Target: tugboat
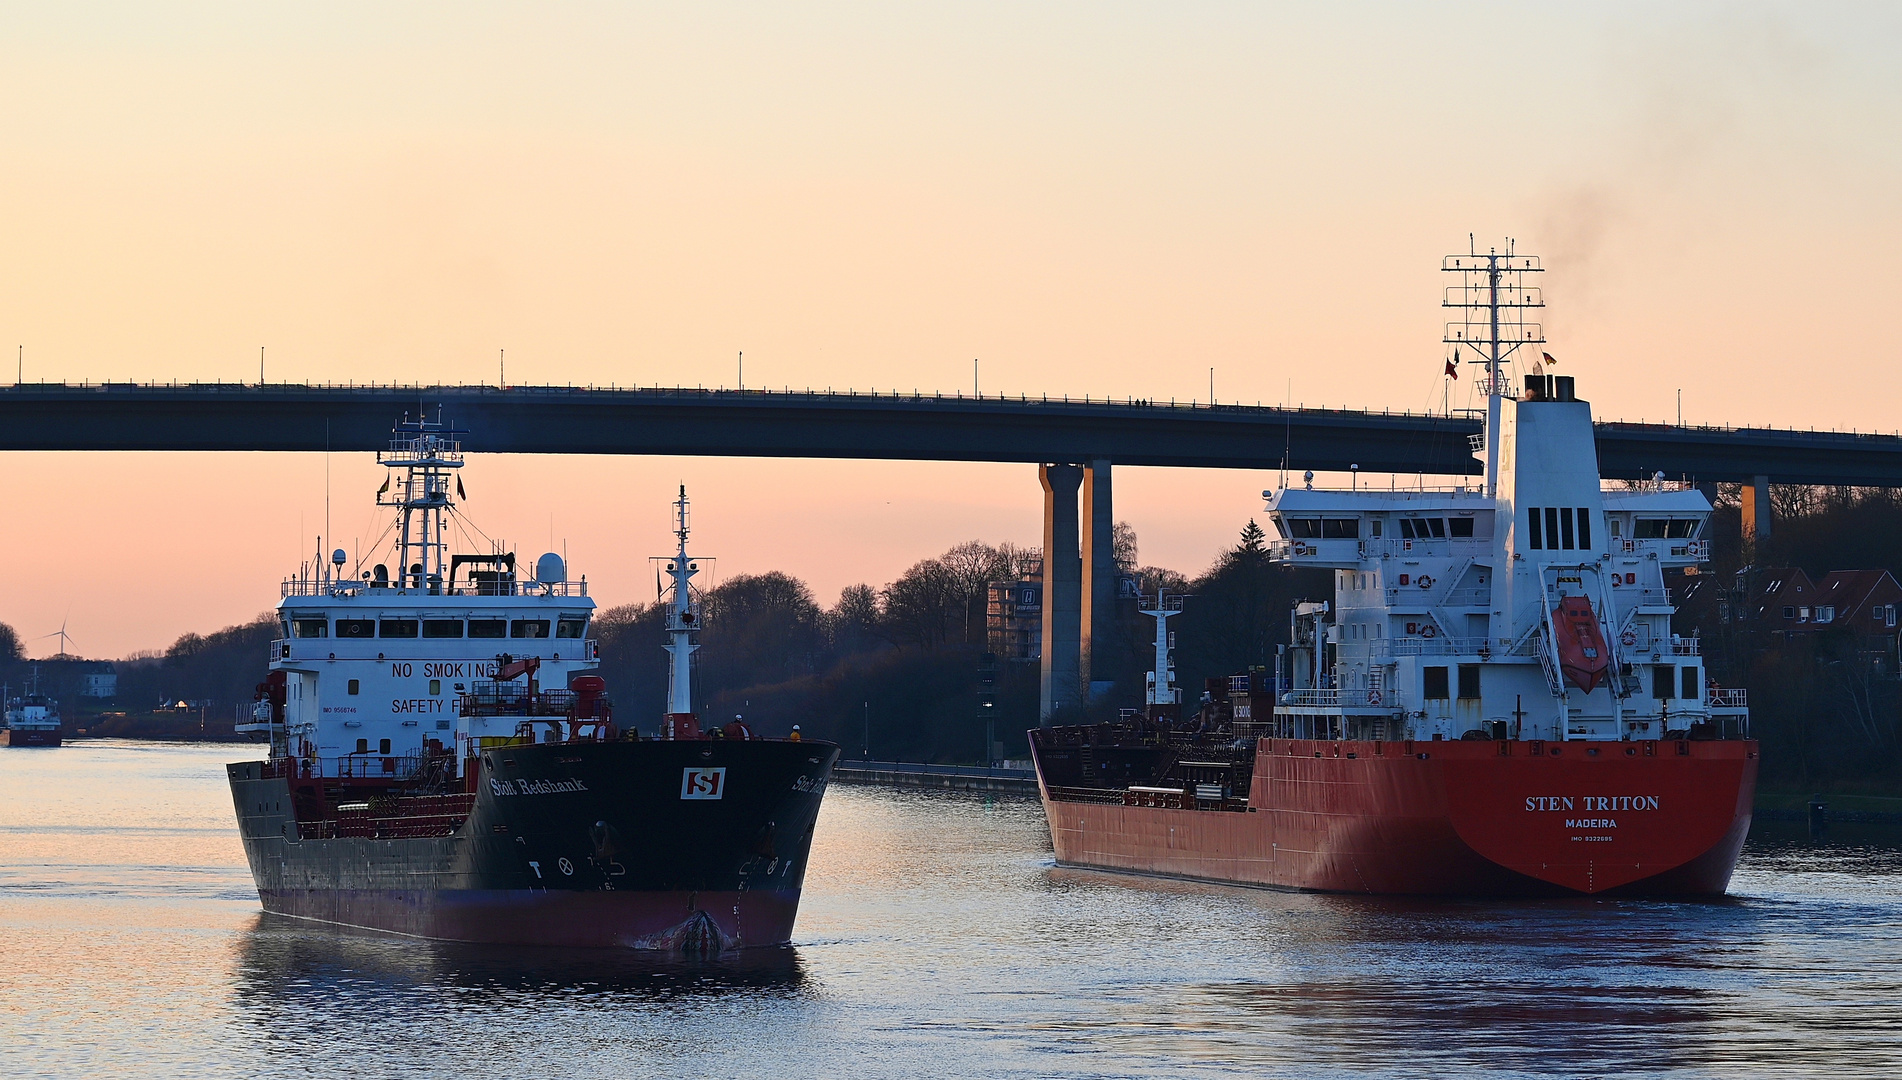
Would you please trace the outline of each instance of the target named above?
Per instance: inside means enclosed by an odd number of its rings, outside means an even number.
[[[1606,487],[1598,476],[1590,406],[1576,397],[1574,378],[1547,374],[1538,356],[1519,385],[1502,368],[1519,347],[1545,341],[1523,310],[1543,306],[1527,279],[1542,268],[1509,250],[1448,257],[1442,267],[1462,280],[1450,290],[1447,342],[1485,368],[1486,428],[1472,449],[1484,460],[1483,482],[1445,489],[1314,491],[1312,481],[1263,493],[1280,538],[1269,549],[1277,562],[1334,571],[1334,598],[1294,605],[1291,644],[1274,665],[1211,683],[1194,717],[1180,717],[1163,625],[1181,606],[1157,596],[1157,663],[1146,710],[1122,723],[1031,731],[1032,745],[1057,859],[1065,864],[1294,889],[1375,894],[1709,896],[1724,894],[1750,824],[1760,748],[1749,736],[1746,694],[1709,681],[1697,639],[1672,634],[1670,585],[1706,562],[1708,499],[1694,488],[1662,480]]]
[[[269,758],[227,766],[241,835],[263,906],[269,912],[356,928],[450,941],[709,952],[789,943],[816,817],[839,748],[829,743],[760,737],[738,722],[703,732],[692,707],[690,662],[701,606],[689,580],[699,567],[687,551],[689,505],[683,488],[675,509],[676,552],[665,561],[673,584],[667,612],[674,666],[667,712],[651,735],[617,724],[588,631],[595,605],[555,553],[539,557],[532,576],[519,577],[513,551],[448,555],[446,538],[459,519],[461,434],[438,423],[404,421],[379,459],[392,470],[378,503],[396,509],[395,573],[383,565],[346,576],[344,551],[284,582],[278,640],[248,730],[268,737]]]
[[[0,688],[0,702],[4,702],[4,729],[0,729],[0,746],[19,747],[58,747],[62,741],[62,725],[56,699],[39,691],[39,670],[35,665],[30,683],[20,696],[10,697]]]

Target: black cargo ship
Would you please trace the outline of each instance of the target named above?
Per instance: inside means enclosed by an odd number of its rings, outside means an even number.
[[[398,511],[391,551],[396,563],[346,575],[344,550],[315,560],[284,585],[279,638],[247,732],[268,737],[269,759],[227,766],[243,844],[266,911],[353,927],[455,941],[707,951],[785,944],[790,940],[818,809],[839,749],[832,744],[757,737],[739,721],[703,732],[692,708],[690,661],[699,620],[684,489],[676,507],[677,552],[666,560],[673,587],[667,618],[674,664],[667,710],[651,735],[617,726],[588,633],[595,605],[557,554],[541,555],[531,575],[519,574],[514,552],[448,556],[443,539],[461,492],[459,434],[437,423],[404,421],[380,460],[394,471],[377,501]]]

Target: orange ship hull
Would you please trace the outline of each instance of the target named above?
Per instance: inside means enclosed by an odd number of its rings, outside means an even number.
[[[1129,793],[1122,803],[1053,796],[1047,783],[1042,794],[1058,862],[1070,865],[1303,890],[1381,894],[1496,896],[1592,894],[1695,896],[1724,894],[1750,824],[1758,764],[1756,741],[1538,742],[1522,741],[1341,742],[1261,739],[1246,806]]]

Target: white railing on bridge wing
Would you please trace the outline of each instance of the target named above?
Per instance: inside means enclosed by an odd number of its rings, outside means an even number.
[[[1677,656],[1701,656],[1701,643],[1698,638],[1693,637],[1689,639],[1677,639],[1670,643],[1670,652]]]
[[[1706,704],[1712,708],[1747,708],[1747,690],[1740,688],[1719,688],[1713,687],[1706,690]]]
[[[1390,538],[1370,539],[1360,541],[1360,549],[1364,558],[1375,558],[1385,555],[1394,557],[1427,554],[1437,557],[1475,558],[1491,551],[1491,539],[1467,538],[1436,538],[1411,540]]]
[[[503,589],[464,583],[451,588],[401,587],[372,588],[368,583],[348,580],[286,579],[281,585],[281,595],[285,597],[317,597],[347,594],[372,593],[379,595],[406,596],[440,595],[455,596],[528,596],[545,595],[575,597],[588,595],[586,581],[547,583],[519,581]]]

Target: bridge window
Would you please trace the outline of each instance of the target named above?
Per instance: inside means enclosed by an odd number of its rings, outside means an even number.
[[[1686,666],[1681,669],[1681,692],[1680,696],[1686,699],[1694,700],[1700,697],[1699,668],[1692,666]]]
[[[384,619],[379,622],[379,636],[383,638],[414,638],[418,636],[419,624],[417,619]]]
[[[558,620],[556,627],[556,638],[579,639],[584,638],[587,622],[586,616],[578,617],[564,616]]]
[[[1582,550],[1588,550],[1592,548],[1592,539],[1589,509],[1580,507],[1577,511],[1577,547]]]
[[[427,619],[422,621],[422,637],[427,638],[461,638],[463,634],[463,622],[458,619]]]
[[[1541,549],[1543,545],[1542,530],[1542,517],[1540,508],[1531,506],[1528,510],[1528,526],[1529,548],[1535,550]]]
[[[513,638],[545,638],[549,636],[550,621],[545,619],[541,620],[518,619],[512,621],[509,635]]]
[[[1321,523],[1319,518],[1295,518],[1286,520],[1288,539],[1318,539],[1321,535]]]
[[[1442,666],[1423,668],[1423,697],[1430,700],[1441,700],[1450,698],[1449,681],[1449,668]]]
[[[469,619],[467,625],[469,638],[502,638],[506,636],[506,620],[500,619]]]
[[[1561,540],[1561,547],[1566,550],[1571,550],[1575,548],[1573,511],[1570,507],[1558,508]]]
[[[1666,538],[1669,521],[1665,519],[1656,519],[1638,518],[1634,524],[1633,536],[1637,539],[1661,539]]]
[[[1674,665],[1664,665],[1654,667],[1653,681],[1653,696],[1659,700],[1667,700],[1673,697],[1676,670]]]
[[[1667,534],[1669,538],[1684,539],[1692,537],[1697,530],[1698,522],[1693,519],[1674,519],[1668,522]]]
[[[327,636],[328,628],[328,621],[324,618],[297,617],[292,620],[292,625],[295,636],[301,638],[322,638]]]
[[[365,619],[338,619],[335,623],[336,636],[340,638],[369,638],[375,636],[376,624],[375,620]]]
[[[1451,536],[1455,538],[1470,538],[1474,536],[1475,528],[1474,518],[1466,517],[1457,517],[1449,520],[1448,524]]]
[[[1422,540],[1444,538],[1447,534],[1445,520],[1440,518],[1403,518],[1401,521],[1402,535],[1404,539],[1417,539]]]
[[[1356,518],[1346,519],[1330,519],[1322,520],[1322,538],[1333,539],[1358,538],[1360,520]]]
[[[1463,700],[1478,700],[1481,696],[1481,669],[1479,664],[1459,664],[1458,669],[1458,697]]]

